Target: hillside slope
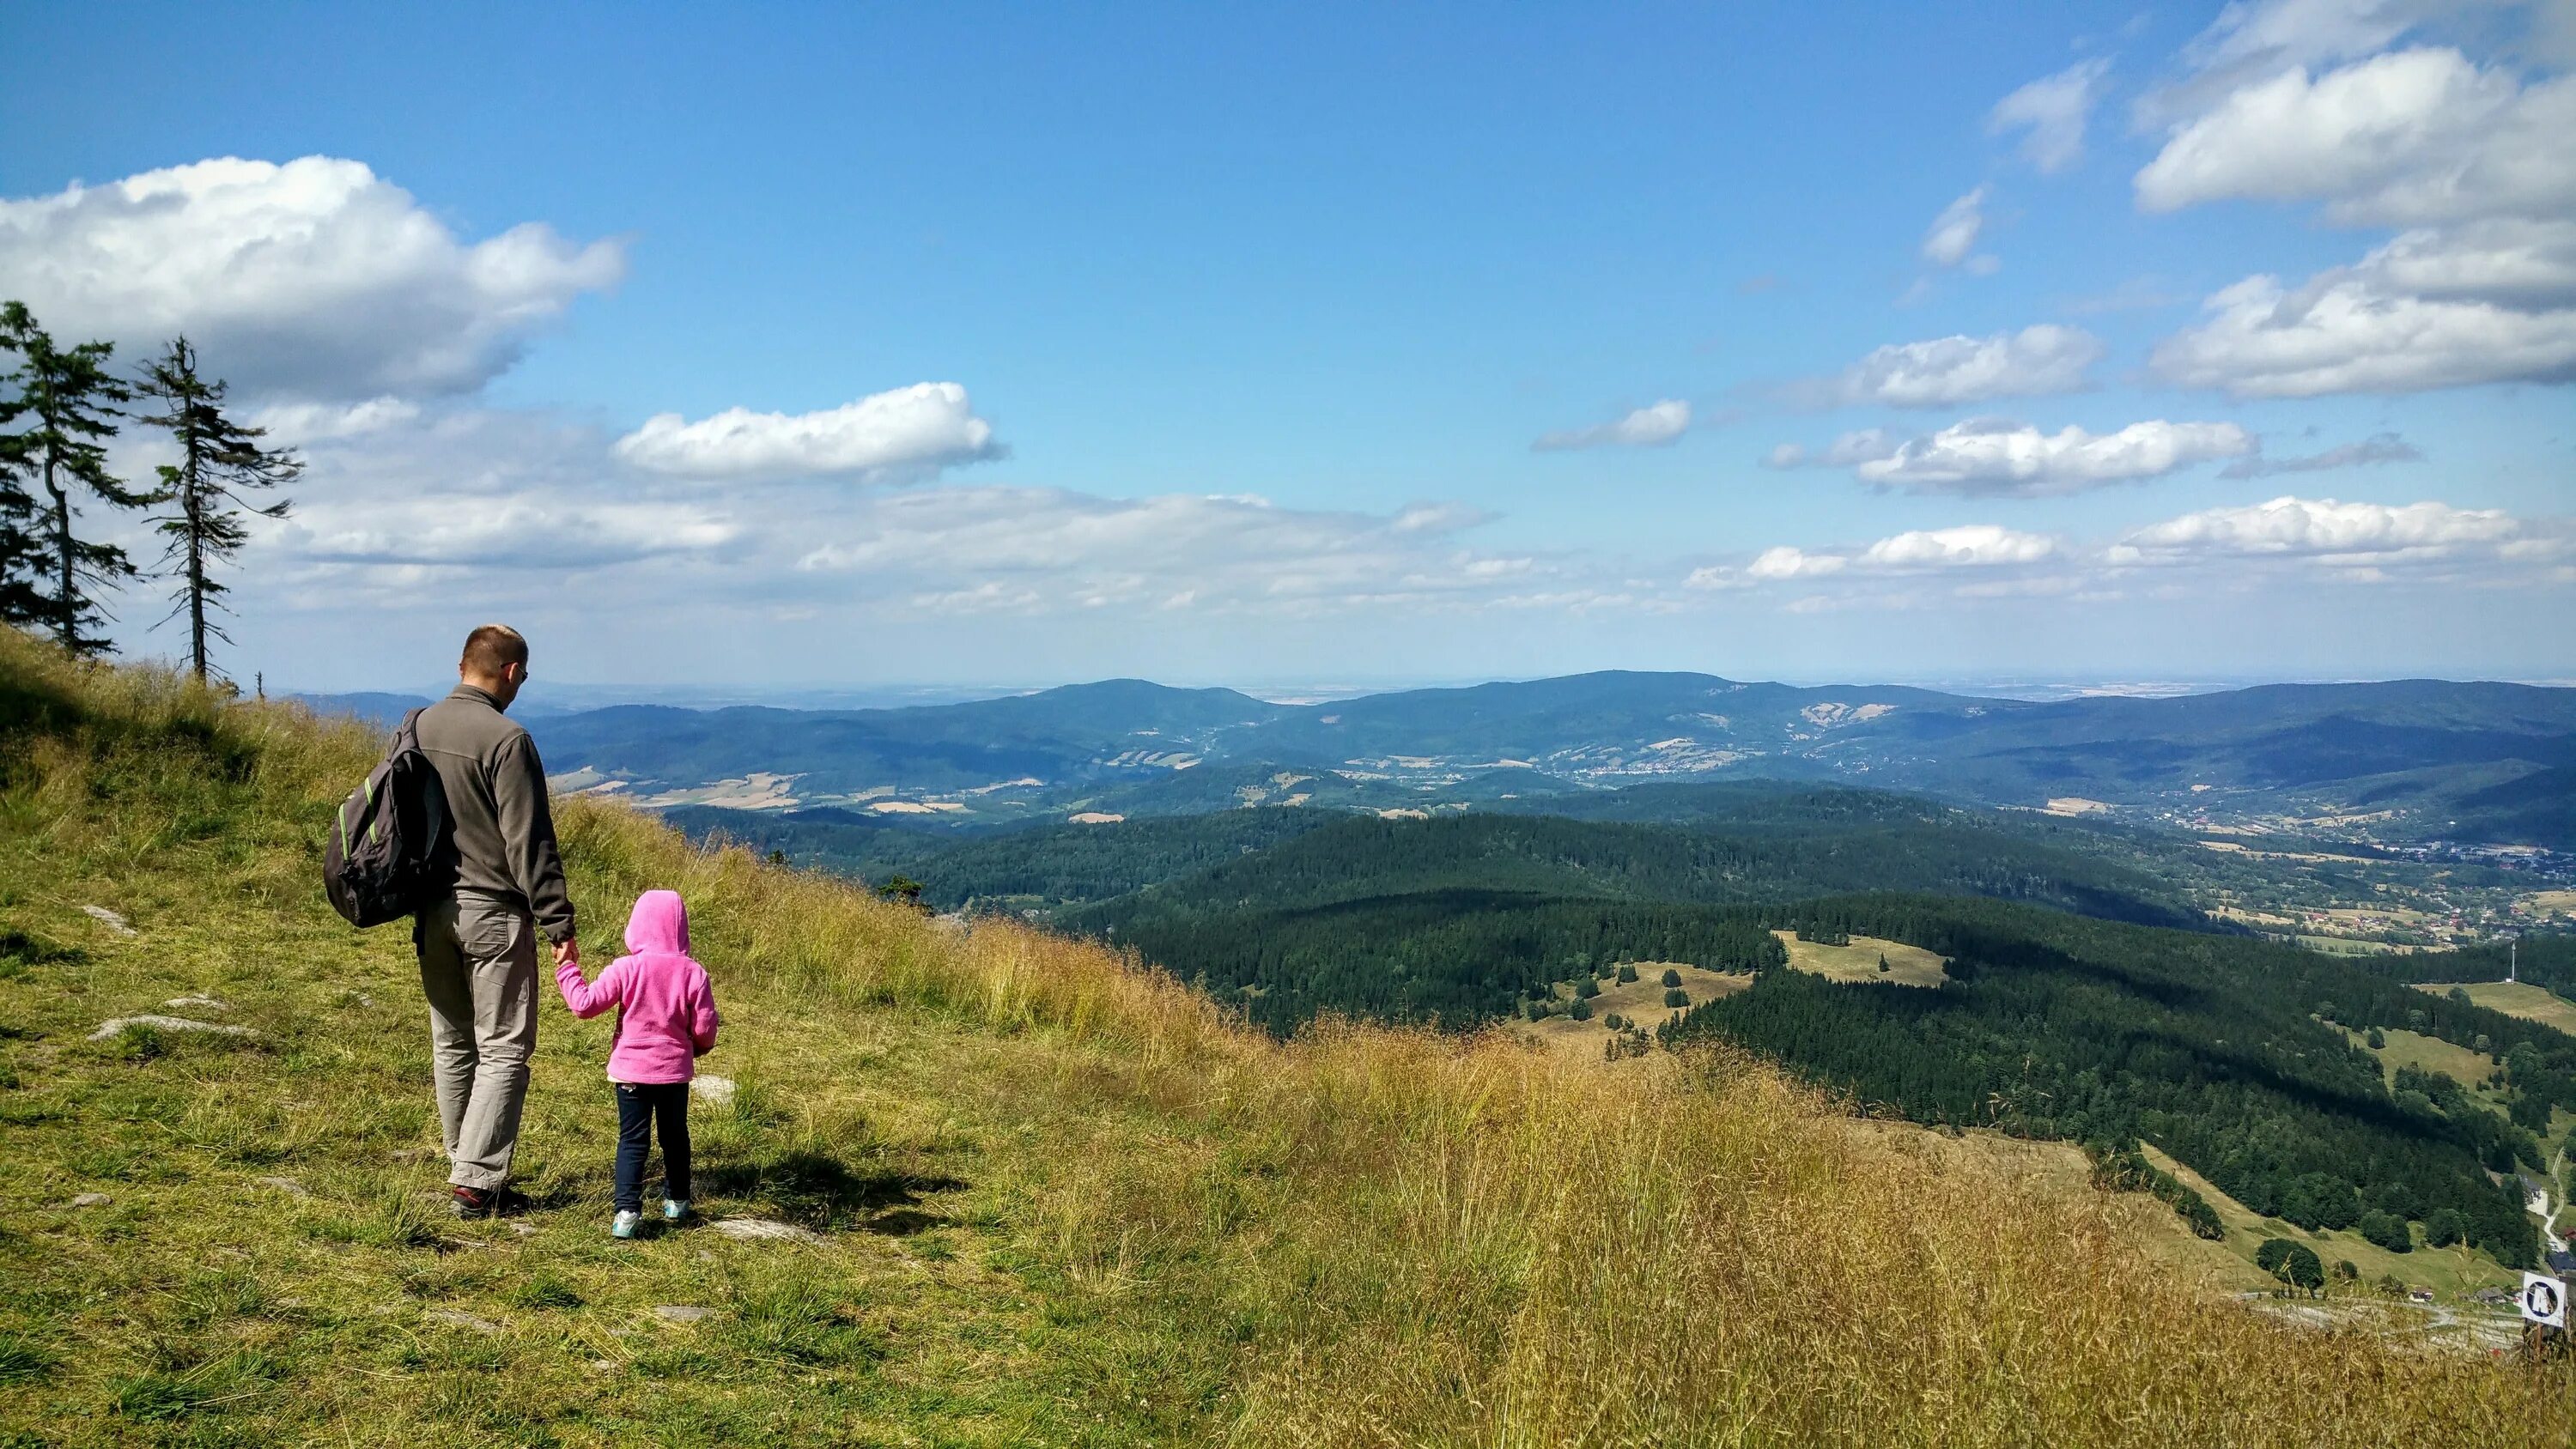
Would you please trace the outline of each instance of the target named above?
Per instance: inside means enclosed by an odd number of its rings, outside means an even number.
[[[521,1173],[541,1204],[524,1229],[441,1218],[421,1013],[401,932],[351,933],[317,899],[314,841],[375,741],[280,708],[226,705],[154,672],[78,669],[0,633],[0,1149],[0,1428],[23,1442],[473,1442],[1559,1444],[1687,1442],[2411,1444],[2549,1442],[2576,1402],[2564,1378],[2282,1328],[2165,1276],[2134,1243],[2144,1199],[2022,1187],[1852,1124],[1769,1068],[1719,1051],[1598,1066],[1505,1043],[1343,1028],[1279,1044],[1229,1025],[1204,999],[1110,954],[998,922],[963,933],[739,852],[701,852],[640,816],[576,802],[563,812],[567,859],[595,955],[642,886],[682,889],[727,1016],[712,1068],[741,1083],[730,1106],[697,1108],[706,1226],[631,1245],[604,1236],[612,1108],[600,1074],[607,1028],[546,1010]],[[92,1039],[103,1020],[151,1011],[249,1028],[245,1038],[137,1026]],[[805,1229],[796,1241],[731,1238],[720,1226],[756,1217]]]

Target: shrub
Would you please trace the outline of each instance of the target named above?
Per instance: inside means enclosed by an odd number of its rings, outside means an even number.
[[[1616,977],[1617,981],[1622,984],[1633,983],[1639,980],[1639,972],[1633,964],[1623,964],[1617,967]]]
[[[2276,1277],[2283,1277],[2283,1271],[2293,1244],[2286,1239],[2269,1238],[2258,1246],[2255,1261],[2258,1268]]]
[[[2367,1031],[2366,1042],[2371,1049],[2383,1049],[2386,1044],[2385,1035],[2381,1028],[2374,1026]]]
[[[2466,1235],[2466,1224],[2464,1216],[2457,1209],[2445,1207],[2436,1210],[2424,1219],[2427,1246],[2438,1247],[2451,1246],[2462,1242]]]
[[[2339,1260],[2333,1266],[2332,1273],[2337,1282],[2354,1283],[2359,1280],[2359,1269],[2351,1260]]]
[[[2322,1263],[2312,1249],[2302,1244],[2292,1243],[2290,1247],[2285,1266],[2284,1281],[2294,1287],[2313,1294],[2324,1287],[2325,1277]]]
[[[1585,977],[1576,982],[1575,993],[1579,1000],[1587,1000],[1600,994],[1601,988],[1597,980],[1590,977]]]
[[[1604,1016],[1604,1025],[1614,1031],[1622,1029],[1625,1024],[1622,1017],[1616,1013],[1609,1013]]]
[[[1677,987],[1665,990],[1662,1003],[1669,1008],[1680,1008],[1688,1006],[1690,1002],[1687,992]]]
[[[1682,986],[1682,979],[1677,969],[1668,968],[1661,973],[1660,981],[1661,985],[1668,988],[1674,988]]]
[[[1592,1015],[1592,1008],[1587,998],[1580,996],[1569,1005],[1567,1013],[1570,1018],[1577,1021],[1589,1020]]]

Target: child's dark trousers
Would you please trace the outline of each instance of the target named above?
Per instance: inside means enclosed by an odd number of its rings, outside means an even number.
[[[664,1162],[664,1196],[681,1202],[690,1199],[690,1142],[687,1118],[689,1083],[616,1084],[619,1119],[619,1141],[615,1167],[615,1209],[622,1211],[641,1211],[643,1175],[650,1148],[649,1137],[657,1125]]]

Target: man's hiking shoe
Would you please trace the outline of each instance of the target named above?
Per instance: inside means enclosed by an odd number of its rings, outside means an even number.
[[[532,1205],[525,1195],[507,1187],[484,1189],[456,1186],[451,1188],[452,1207],[459,1219],[472,1219],[521,1215]]]
[[[688,1216],[691,1207],[687,1200],[678,1200],[666,1199],[663,1204],[663,1216],[666,1221],[679,1222]]]
[[[631,1239],[635,1237],[642,1220],[641,1211],[629,1210],[621,1210],[616,1212],[612,1221],[611,1236],[618,1239]]]

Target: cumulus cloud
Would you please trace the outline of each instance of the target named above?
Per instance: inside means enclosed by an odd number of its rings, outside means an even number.
[[[1923,258],[1944,269],[1972,261],[1971,254],[1984,225],[1981,207],[1987,188],[1980,186],[1951,202],[1934,220],[1923,239],[1920,250]]]
[[[2253,454],[2258,448],[2252,435],[2234,423],[2144,421],[2104,435],[2070,425],[2054,433],[2008,419],[1975,418],[1902,442],[1881,428],[1847,433],[1814,459],[1795,445],[1783,445],[1772,454],[1772,466],[1820,465],[1851,468],[1858,479],[1884,488],[1979,497],[2048,497],[2150,478],[2207,461]]]
[[[619,242],[572,243],[541,223],[524,224],[468,244],[403,190],[353,160],[309,156],[283,164],[228,158],[145,172],[108,184],[0,201],[0,295],[22,299],[57,337],[114,339],[125,352],[143,352],[184,331],[210,363],[244,392],[345,399],[469,392],[513,365],[530,336],[557,318],[579,295],[613,286],[625,270]]]
[[[2360,267],[2330,271],[2291,291],[2271,275],[2252,276],[2211,296],[2204,305],[2204,321],[2157,344],[2149,364],[2163,379],[2182,386],[2218,388],[2241,397],[2305,397],[2348,392],[2407,392],[2507,381],[2563,382],[2576,375],[2576,307],[2525,309],[2456,292],[2426,294],[2404,290],[2390,270],[2366,262]],[[2447,254],[2430,246],[2404,262],[2421,273]]]
[[[2039,564],[2058,555],[2058,541],[2048,536],[1985,524],[1898,533],[1856,549],[1810,550],[1788,544],[1766,548],[1740,570],[1715,565],[1694,570],[1684,581],[1685,588],[1704,591],[1839,576],[1874,578],[1919,575],[1955,569],[1992,569]]]
[[[837,408],[803,414],[755,413],[738,406],[693,423],[676,413],[656,415],[615,444],[617,457],[653,473],[701,479],[835,475],[864,477],[925,474],[949,466],[998,456],[990,425],[974,413],[965,388],[955,383],[923,383],[872,395]]]
[[[1634,410],[1612,422],[1574,430],[1547,433],[1532,444],[1536,451],[1561,451],[1607,446],[1665,446],[1677,440],[1691,426],[1692,410],[1688,401],[1667,399]]]
[[[1990,135],[2025,129],[2020,154],[2044,175],[2062,172],[2081,160],[2087,124],[2110,64],[2108,58],[2093,58],[2020,87],[1997,103],[1987,120]]]
[[[1973,338],[1963,335],[1878,347],[1837,377],[1799,386],[1792,393],[1816,404],[1910,407],[1951,407],[2010,397],[2067,393],[2087,386],[2086,372],[2105,352],[2099,340],[2081,329],[2040,323],[2018,331]]]
[[[2406,392],[2504,382],[2564,382],[2576,376],[2576,144],[2576,76],[2525,78],[2504,66],[2481,67],[2455,48],[2425,47],[2369,55],[2430,16],[2431,7],[2411,3],[2281,3],[2233,8],[2201,46],[2200,59],[2229,81],[2172,127],[2160,154],[2134,178],[2140,207],[2164,211],[2229,198],[2319,202],[2331,222],[2408,228],[2355,262],[2293,284],[2271,273],[2248,277],[2206,299],[2202,319],[2156,346],[2150,367],[2167,381],[2251,398]],[[2254,55],[2286,58],[2291,68],[2249,77],[2243,66]],[[2313,77],[2300,66],[2363,55]]]
[[[2326,201],[2328,217],[2344,223],[2416,225],[2498,215],[2546,215],[2576,205],[2576,149],[2564,141],[2576,131],[2576,76],[2523,84],[2503,69],[2481,69],[2455,49],[2421,48],[2371,57],[2315,77],[2296,69],[2234,90],[2205,113],[2175,127],[2158,156],[2134,177],[2137,200],[2148,211],[2165,211],[2226,198]]]
[[[2220,478],[2247,479],[2284,473],[2325,471],[2358,466],[2421,460],[2422,453],[2395,433],[2381,433],[2357,443],[2343,444],[2311,455],[2275,458],[2257,456],[2240,459],[2220,471]]]
[[[2291,559],[2348,567],[2423,563],[2449,559],[2468,551],[2489,551],[2516,540],[2525,526],[2501,510],[2465,510],[2429,500],[2400,506],[2284,496],[2260,504],[2203,510],[2137,530],[2107,552],[2107,561],[2115,565],[2170,564],[2219,559]]]

